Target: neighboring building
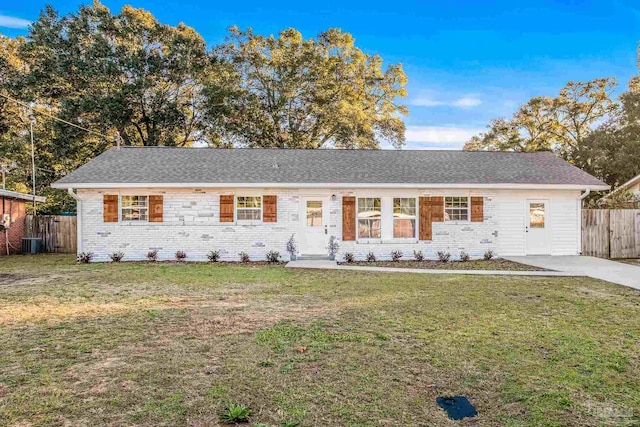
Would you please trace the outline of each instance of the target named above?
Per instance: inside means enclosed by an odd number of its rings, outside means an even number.
[[[361,260],[371,251],[380,259],[389,259],[391,250],[400,250],[409,258],[415,250],[421,250],[430,258],[436,258],[437,251],[448,251],[456,258],[462,249],[474,257],[481,257],[489,248],[499,255],[545,254],[570,255],[580,252],[581,198],[585,192],[607,190],[606,184],[548,152],[528,153],[453,151],[225,149],[149,147],[112,148],[51,186],[68,190],[78,198],[78,251],[94,252],[95,261],[107,261],[111,252],[123,251],[127,260],[143,260],[150,250],[159,250],[159,259],[173,259],[176,251],[186,251],[189,260],[205,260],[209,250],[221,250],[221,260],[238,260],[239,251],[247,252],[253,260],[263,260],[266,251],[277,250],[288,260],[285,248],[286,240],[294,233],[301,256],[325,254],[329,236],[336,236],[340,245],[339,256],[351,251]]]
[[[640,174],[639,174],[620,186],[613,190],[610,194],[616,193],[622,191],[629,191],[636,196],[640,198]]]
[[[0,189],[0,255],[19,253],[21,248],[21,241],[25,234],[26,203],[33,203],[33,195]],[[47,198],[36,196],[36,202],[45,202]]]

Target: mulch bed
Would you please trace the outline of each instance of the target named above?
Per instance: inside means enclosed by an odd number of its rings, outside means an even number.
[[[386,267],[403,268],[426,269],[453,270],[500,270],[523,271],[550,271],[545,269],[501,259],[493,259],[491,260],[485,260],[457,261],[443,262],[432,260],[417,261],[413,260],[387,261],[376,261],[374,262],[360,261],[350,263],[340,262],[339,265],[350,265],[376,267]]]

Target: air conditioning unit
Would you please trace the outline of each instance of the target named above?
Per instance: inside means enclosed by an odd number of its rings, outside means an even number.
[[[42,240],[39,238],[22,238],[21,247],[21,254],[36,254],[42,252]]]

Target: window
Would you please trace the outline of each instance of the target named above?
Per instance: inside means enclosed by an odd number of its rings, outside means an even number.
[[[260,220],[262,216],[262,196],[238,196],[236,201],[237,213],[237,221],[250,220]]]
[[[122,221],[148,221],[148,196],[124,195],[121,198],[121,217]]]
[[[358,220],[358,238],[381,238],[381,198],[358,198],[358,212],[357,216]]]
[[[545,203],[533,203],[533,202],[529,204],[530,216],[530,228],[545,228]]]
[[[393,238],[415,238],[416,234],[416,198],[393,198]]]
[[[322,201],[307,201],[306,212],[307,226],[312,227],[321,227],[323,218],[322,217],[323,213],[322,212]]]
[[[468,197],[445,197],[445,221],[468,221],[469,201]]]

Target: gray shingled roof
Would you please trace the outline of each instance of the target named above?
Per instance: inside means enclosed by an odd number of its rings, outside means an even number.
[[[391,150],[356,150],[230,149],[143,147],[126,147],[110,149],[55,183],[55,187],[72,187],[79,184],[85,187],[89,184],[247,184],[255,183],[288,184],[452,184],[559,184],[563,185],[602,186],[606,184],[549,152],[524,153],[471,151]]]

